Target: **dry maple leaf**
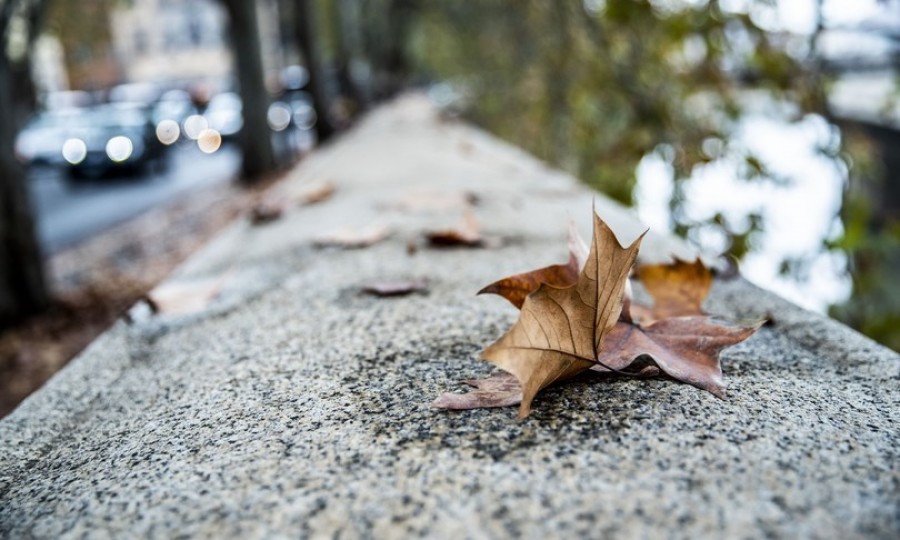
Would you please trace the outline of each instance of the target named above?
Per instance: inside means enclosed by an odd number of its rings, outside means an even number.
[[[592,365],[588,365],[585,358],[576,358],[572,365],[552,382],[562,381],[586,369],[607,373],[611,371],[639,377],[652,377],[663,371],[671,377],[724,397],[725,386],[718,356],[723,349],[747,339],[761,326],[762,322],[749,326],[739,326],[707,316],[702,309],[702,304],[711,289],[712,274],[700,261],[688,262],[676,259],[672,264],[639,266],[637,275],[655,302],[652,306],[631,305],[629,293],[624,295],[619,320],[607,333]],[[444,393],[433,404],[436,408],[465,409],[514,405],[524,397],[519,377],[514,384],[506,373],[498,373],[480,381],[466,381],[477,389],[466,394]],[[570,229],[570,264],[544,268],[510,277],[490,285],[481,291],[499,294],[524,311],[525,298],[539,290],[543,283],[558,287],[575,284],[572,268],[574,256],[573,239],[578,236]],[[642,358],[652,360],[652,365],[636,362]],[[597,237],[595,222],[595,242]]]
[[[643,234],[627,248],[621,247],[612,230],[593,212],[594,224],[590,251],[585,265],[574,285],[562,289],[544,284],[526,298],[517,322],[506,334],[482,352],[482,357],[514,375],[521,385],[523,394],[518,417],[523,418],[529,414],[532,400],[539,391],[555,381],[570,377],[593,366],[604,337],[614,326],[621,312],[623,294],[628,277],[636,257]]]
[[[588,248],[580,236],[574,223],[570,222],[568,236],[569,260],[566,264],[551,265],[540,269],[511,276],[497,281],[481,289],[477,294],[496,294],[502,296],[518,308],[521,309],[527,296],[538,289],[542,283],[559,288],[568,287],[576,283],[581,269],[585,264],[588,256]]]
[[[723,349],[746,340],[761,326],[762,322],[748,327],[731,325],[706,316],[669,317],[645,326],[620,320],[606,337],[605,346],[598,356],[598,372],[604,366],[616,370],[625,370],[641,356],[649,356],[662,371],[675,379],[708,391],[721,398],[725,396],[725,386],[718,356]]]

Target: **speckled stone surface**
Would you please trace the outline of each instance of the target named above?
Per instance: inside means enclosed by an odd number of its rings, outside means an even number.
[[[171,280],[230,275],[222,296],[201,314],[152,317],[136,306],[133,324],[119,323],[0,424],[0,536],[14,538],[180,538],[520,538],[900,538],[900,357],[834,322],[804,311],[739,279],[716,284],[707,306],[713,313],[748,318],[771,316],[773,323],[722,356],[729,388],[726,401],[672,380],[591,379],[549,389],[537,398],[531,418],[517,423],[515,408],[453,412],[432,410],[428,403],[444,390],[463,389],[458,381],[492,372],[476,354],[511,325],[518,313],[499,298],[473,296],[482,285],[504,275],[563,260],[567,214],[588,234],[591,200],[626,242],[643,229],[629,214],[517,150],[467,126],[439,120],[421,98],[412,97],[376,112],[349,135],[302,163],[283,190],[299,189],[313,181],[331,179],[339,189],[329,202],[294,210],[266,227],[237,223],[180,269]],[[478,194],[477,213],[494,248],[406,251],[425,229],[453,225],[463,209],[434,201],[402,209],[396,201],[415,190],[445,194],[447,202],[464,190]],[[311,239],[341,225],[364,225],[374,220],[392,224],[391,239],[363,250],[314,249]],[[428,276],[430,294],[386,299],[358,295],[358,288],[369,280]],[[662,237],[650,236],[643,256],[652,259],[686,248]]]

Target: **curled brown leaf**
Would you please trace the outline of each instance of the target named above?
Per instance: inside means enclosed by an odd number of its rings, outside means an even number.
[[[638,358],[645,355],[650,357],[663,372],[675,379],[708,391],[721,398],[725,396],[725,385],[718,356],[723,349],[746,340],[761,326],[762,322],[752,326],[737,326],[705,316],[689,316],[664,319],[645,326],[621,321],[610,331],[596,358],[602,364],[596,369],[603,370],[603,366],[618,370],[625,370]]]
[[[559,288],[569,287],[576,283],[580,270],[584,265],[588,256],[588,249],[575,228],[574,223],[570,223],[568,239],[569,253],[569,263],[548,266],[540,269],[511,276],[497,281],[481,289],[477,294],[496,294],[508,300],[516,307],[521,309],[527,296],[538,289],[542,283]]]

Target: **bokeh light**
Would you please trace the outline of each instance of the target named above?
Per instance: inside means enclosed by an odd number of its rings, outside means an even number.
[[[64,159],[69,163],[75,165],[80,163],[87,157],[87,147],[84,141],[76,138],[72,138],[65,141],[62,147],[62,154]]]
[[[317,117],[314,109],[310,105],[300,102],[302,103],[295,103],[294,106],[293,119],[295,124],[301,129],[305,130],[310,129],[315,125]]]
[[[167,119],[159,122],[156,128],[156,136],[161,143],[165,145],[170,145],[175,143],[179,139],[180,133],[180,128],[177,122],[171,119]]]
[[[203,152],[209,154],[216,152],[221,147],[222,141],[222,137],[220,133],[213,129],[205,129],[200,132],[197,138],[198,147]]]
[[[134,149],[133,142],[127,136],[117,136],[110,138],[106,145],[106,152],[108,157],[115,162],[122,162],[128,159],[132,154]]]
[[[281,102],[275,102],[268,108],[267,118],[268,124],[271,129],[277,132],[283,131],[290,124],[292,112],[290,108],[285,104]]]
[[[195,114],[189,116],[184,120],[183,127],[185,135],[192,140],[198,139],[201,133],[209,127],[207,119],[200,115]]]

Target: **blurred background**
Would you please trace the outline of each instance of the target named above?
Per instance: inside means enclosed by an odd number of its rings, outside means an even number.
[[[484,0],[465,2],[391,0],[0,0],[0,336],[0,416],[46,379],[206,239],[254,200],[262,189],[314,147],[348,127],[368,109],[402,91],[423,91],[448,115],[462,117],[564,169],[636,211],[650,227],[684,236],[709,256],[725,255],[749,279],[807,308],[830,315],[900,351],[900,92],[900,0]]]

